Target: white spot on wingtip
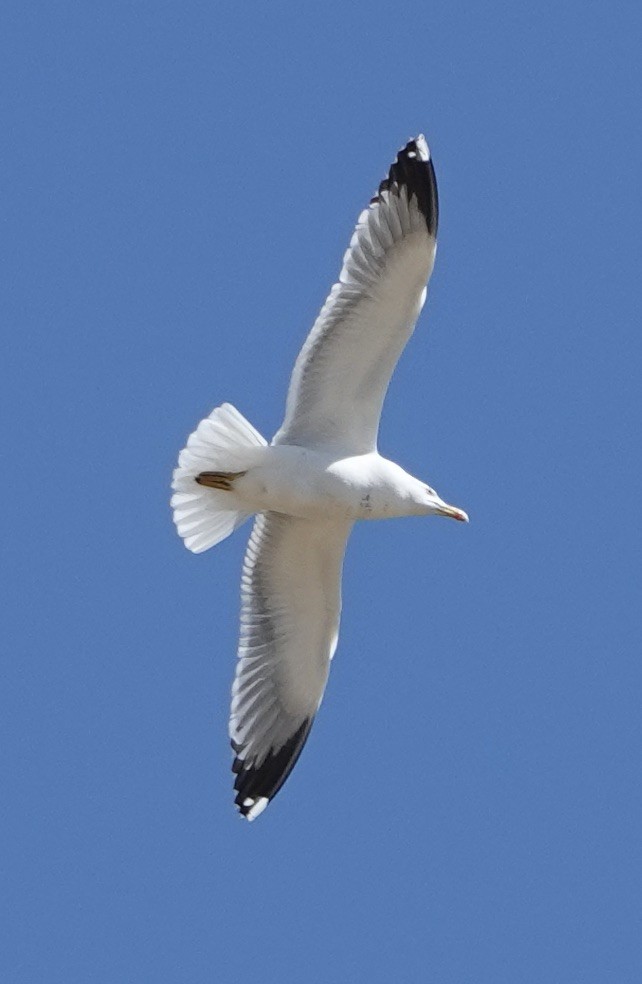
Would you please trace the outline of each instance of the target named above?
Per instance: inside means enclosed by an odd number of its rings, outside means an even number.
[[[243,801],[243,807],[250,807],[246,815],[246,819],[251,822],[257,818],[265,810],[270,800],[266,797],[259,797],[256,799],[249,797]]]
[[[416,146],[421,160],[427,162],[430,158],[430,152],[425,138],[423,134],[420,134],[415,141]]]

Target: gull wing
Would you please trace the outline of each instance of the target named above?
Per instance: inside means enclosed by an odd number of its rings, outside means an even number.
[[[408,143],[400,152],[368,208],[361,213],[344,259],[339,281],[333,287],[295,363],[287,399],[285,419],[273,442],[332,449],[360,455],[376,450],[378,426],[384,397],[395,365],[413,330],[426,297],[426,283],[433,269],[438,219],[438,200],[435,174],[425,138],[420,136]]]
[[[341,604],[341,572],[346,543],[351,524],[301,519],[275,513],[258,514],[249,542],[243,566],[240,640],[230,719],[230,736],[236,756],[234,763],[236,803],[241,813],[251,821],[259,815],[287,779],[303,748],[324,692],[330,664],[337,643]]]

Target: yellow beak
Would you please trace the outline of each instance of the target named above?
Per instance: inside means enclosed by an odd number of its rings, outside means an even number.
[[[456,507],[443,503],[436,509],[436,514],[463,522],[470,522],[466,512]]]

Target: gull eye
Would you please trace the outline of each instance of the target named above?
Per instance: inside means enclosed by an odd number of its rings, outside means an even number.
[[[434,496],[436,494],[434,490],[435,489],[430,488],[432,487],[426,486],[426,489],[427,493]]]

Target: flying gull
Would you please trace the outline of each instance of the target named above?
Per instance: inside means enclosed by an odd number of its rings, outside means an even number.
[[[434,489],[377,453],[377,436],[382,405],[393,370],[422,310],[435,257],[439,201],[433,164],[424,136],[418,136],[401,149],[369,206],[360,215],[339,275],[296,361],[290,382],[284,421],[270,445],[230,403],[219,406],[191,434],[174,470],[172,505],[176,527],[187,548],[197,554],[226,538],[250,516],[256,515],[243,566],[241,585],[241,627],[229,729],[234,754],[236,806],[249,821],[258,817],[288,778],[308,737],[324,691],[339,632],[342,564],[348,537],[355,520],[435,514],[467,522],[467,513],[443,501]]]

